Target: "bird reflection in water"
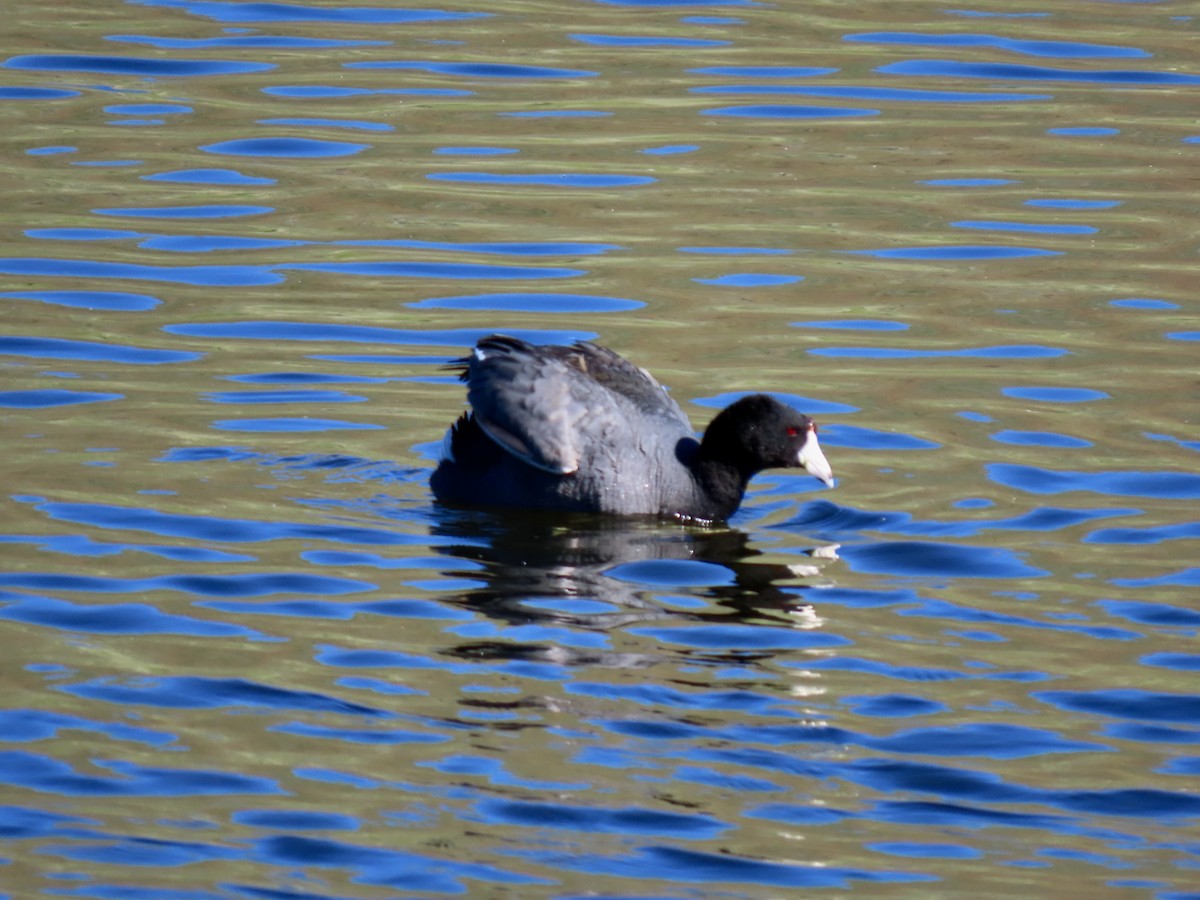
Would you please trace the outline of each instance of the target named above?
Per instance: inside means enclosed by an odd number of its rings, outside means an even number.
[[[473,584],[459,595],[462,605],[509,625],[547,625],[608,632],[641,623],[690,622],[727,625],[770,624],[809,628],[821,625],[811,604],[802,597],[801,589],[828,583],[821,574],[824,563],[837,558],[835,544],[809,550],[802,564],[771,562],[750,544],[749,535],[735,528],[669,523],[651,519],[506,510],[501,512],[439,508],[432,532],[444,541],[438,551],[473,564],[460,570],[449,564],[443,573],[463,577]],[[470,657],[539,659],[564,664],[597,664],[624,667],[648,665],[661,660],[597,649],[507,641],[479,641],[460,645],[459,652]],[[755,652],[715,647],[705,651],[710,662],[745,663]],[[564,602],[588,600],[599,603],[594,611],[585,604]]]

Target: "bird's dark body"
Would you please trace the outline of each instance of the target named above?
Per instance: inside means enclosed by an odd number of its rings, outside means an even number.
[[[471,407],[448,432],[444,457],[430,480],[435,497],[452,504],[681,517],[708,520],[727,518],[737,508],[750,475],[767,466],[798,465],[796,453],[814,431],[811,421],[768,395],[750,395],[719,414],[701,443],[681,408],[651,375],[612,351],[586,341],[569,346],[536,346],[511,337],[493,335],[480,341],[471,355],[454,363],[467,387]]]

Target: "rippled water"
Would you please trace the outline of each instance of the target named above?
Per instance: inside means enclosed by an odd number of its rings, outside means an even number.
[[[0,717],[0,897],[167,898],[581,897],[772,898],[824,887],[889,896],[1197,897],[1200,890],[1200,607],[1195,172],[1200,152],[1195,18],[1182,3],[1064,3],[948,9],[924,2],[778,5],[640,0],[438,8],[203,0],[78,1],[9,9],[0,88],[5,202],[0,217],[0,406],[6,446],[0,584],[6,699]],[[426,487],[441,433],[462,407],[462,388],[441,367],[479,336],[497,330],[543,342],[596,337],[656,373],[700,424],[738,392],[767,389],[818,417],[838,488],[782,472],[761,476],[729,528],[444,510]]]

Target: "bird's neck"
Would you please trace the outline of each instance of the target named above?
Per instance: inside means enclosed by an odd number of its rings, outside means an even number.
[[[692,474],[703,502],[713,513],[705,517],[720,521],[727,518],[739,507],[751,474],[746,472],[734,462],[717,454],[708,453],[703,443],[692,465]]]

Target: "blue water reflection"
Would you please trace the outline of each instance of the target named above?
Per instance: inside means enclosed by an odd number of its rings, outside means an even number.
[[[280,2],[248,3],[225,0],[129,0],[132,5],[180,9],[192,15],[204,17],[223,22],[255,23],[260,22],[284,23],[289,22],[338,22],[352,24],[401,24],[437,21],[450,21],[483,18],[489,14],[478,12],[454,12],[432,9],[390,9],[386,7],[372,7],[324,8],[307,4],[297,4]]]
[[[1053,99],[1048,95],[1011,93],[921,90],[873,86],[790,86],[765,84],[761,85],[726,85],[698,87],[690,89],[692,93],[705,94],[800,96],[823,97],[855,100],[924,103],[950,102],[955,103],[1024,102]],[[868,110],[859,113],[866,115],[880,112]],[[850,114],[834,110],[832,114]]]
[[[796,11],[743,0],[612,0],[536,10],[220,0],[128,0],[70,27],[36,4],[19,12],[24,43],[3,60],[12,181],[0,303],[11,320],[0,340],[8,470],[0,593],[9,704],[0,713],[4,895],[142,898],[440,896],[769,898],[821,887],[875,894],[1185,895],[1192,885],[1200,744],[1197,472],[1190,385],[1196,330],[1187,227],[1186,155],[1200,140],[1187,104],[1200,76],[1183,48],[1184,18],[1132,3],[1071,35],[1072,12],[924,9],[923,32],[886,4],[797,20]],[[794,471],[762,472],[727,526],[448,509],[431,501],[427,477],[465,394],[449,364],[496,329],[539,343],[599,339],[659,375],[698,425],[731,400],[762,389],[814,416],[840,483],[830,492]]]
[[[207,400],[217,403],[235,403],[268,404],[315,402],[330,403],[365,402],[367,398],[338,391],[298,390],[280,390],[276,391],[257,391],[215,392],[204,395]]]
[[[19,391],[0,391],[0,407],[19,409],[41,409],[82,404],[103,402],[122,399],[122,394],[56,389]]]
[[[288,417],[214,420],[209,426],[218,431],[262,433],[321,433],[335,431],[349,431],[382,430],[384,426],[375,424],[333,419],[305,416],[301,417]]]
[[[865,320],[810,321],[789,323],[794,327],[826,329],[872,331],[906,331],[910,326],[904,323],[890,320]]]
[[[194,111],[191,107],[177,104],[149,103],[128,103],[111,105],[104,107],[104,111],[115,115],[140,116],[148,116],[171,115],[190,113]]]
[[[927,34],[911,32],[870,32],[845,35],[844,40],[854,42],[866,42],[920,46],[955,47],[989,47],[1031,56],[1065,58],[1148,58],[1151,54],[1138,48],[1062,41],[1019,40],[984,34]]]
[[[1001,392],[1006,396],[1029,400],[1063,403],[1077,403],[1108,399],[1110,395],[1102,391],[1084,388],[1040,387],[1005,387]]]
[[[67,260],[44,258],[0,258],[0,273],[25,276],[42,276],[99,279],[128,279],[203,286],[246,286],[278,284],[284,280],[283,275],[254,266],[185,266],[133,264],[79,259]]]
[[[433,298],[429,298],[405,304],[411,308],[490,310],[514,312],[531,312],[555,315],[576,312],[619,312],[645,307],[645,302],[621,298],[571,294],[493,293],[488,294]]]
[[[113,35],[106,38],[116,42],[148,45],[164,49],[181,49],[186,50],[220,48],[274,48],[297,49],[321,49],[353,47],[389,46],[390,42],[386,41],[321,39],[271,35],[233,35],[216,38],[170,38],[142,35]]]
[[[266,637],[252,629],[231,624],[210,622],[203,618],[166,614],[152,605],[123,603],[111,604],[100,603],[76,604],[50,597],[20,595],[0,610],[0,619],[12,622],[25,623],[72,633],[98,634],[164,635],[169,634],[216,638],[247,638],[258,639]]]
[[[0,355],[10,355],[37,358],[98,361],[134,365],[156,365],[189,362],[200,359],[201,353],[138,347],[113,343],[93,342],[52,338],[0,336]]]
[[[345,142],[304,138],[275,137],[271,138],[249,138],[224,141],[200,147],[203,151],[215,154],[255,157],[305,158],[336,157],[353,155],[369,149],[371,145]]]
[[[702,111],[704,115],[788,119],[843,118],[880,115],[880,110],[874,109],[846,108],[815,106],[805,106],[789,104],[758,104],[713,108]]]
[[[892,248],[850,251],[862,255],[868,255],[886,259],[935,260],[969,261],[976,260],[1011,259],[1061,255],[1061,251],[1030,247],[972,245],[974,246],[951,246]]]
[[[4,68],[61,72],[69,71],[150,77],[192,77],[210,75],[229,75],[265,71],[275,67],[271,64],[263,63],[209,60],[159,60],[136,57],[68,55],[62,54],[35,54],[10,57],[1,64]]]
[[[694,278],[693,280],[699,283],[717,286],[748,287],[768,287],[794,284],[804,280],[802,276],[760,273],[735,273],[712,278]]]
[[[585,34],[578,33],[570,35],[570,39],[586,44],[605,47],[638,48],[670,48],[703,49],[728,46],[733,42],[726,40],[668,37]]]
[[[519,149],[496,147],[439,147],[432,152],[437,155],[491,156],[508,155],[519,153]]]
[[[121,217],[160,218],[167,219],[205,219],[242,217],[262,215],[275,211],[273,207],[259,206],[240,206],[209,205],[205,206],[170,207],[160,208],[99,208],[91,210],[94,214]]]
[[[0,100],[50,100],[67,99],[80,96],[82,92],[74,90],[48,88],[13,86],[0,86]],[[65,150],[69,153],[69,148],[54,148],[61,152]],[[43,152],[47,152],[52,148],[44,148]]]
[[[275,178],[265,178],[259,175],[245,175],[232,169],[181,169],[176,172],[162,172],[152,175],[142,175],[144,181],[177,181],[181,184],[190,185],[272,185],[276,184]]]
[[[1182,499],[1200,499],[1200,475],[1187,472],[1093,471],[1089,472],[1062,471],[1028,466],[996,463],[987,467],[989,477],[998,483],[1035,494],[1055,494],[1079,491],[1126,497],[1152,497]]]
[[[939,350],[929,349],[925,350],[875,347],[815,347],[806,351],[811,355],[818,356],[852,358],[856,357],[886,359],[904,359],[946,357],[971,357],[989,359],[1046,359],[1068,355],[1069,351],[1065,349],[1035,345],[1009,345]]]
[[[1006,429],[991,435],[992,439],[999,442],[1020,446],[1036,446],[1063,449],[1074,449],[1085,448],[1094,446],[1093,442],[1063,434],[1044,432],[1015,431]]]
[[[415,70],[436,74],[477,78],[518,79],[571,79],[596,77],[600,74],[594,71],[511,64],[481,63],[441,63],[433,61],[384,61],[375,62],[348,63],[344,66],[349,69],[380,70]]]
[[[589,188],[636,187],[654,183],[657,179],[649,176],[627,175],[611,175],[584,173],[509,174],[476,172],[442,172],[425,175],[429,180],[436,181],[476,184],[529,185]]]
[[[116,311],[144,311],[152,309],[160,305],[162,301],[158,298],[150,295],[113,291],[82,290],[78,291],[58,290],[54,291],[29,291],[0,293],[0,297],[10,299],[32,300],[59,306],[86,309]]]
[[[394,126],[384,122],[379,122],[309,117],[294,117],[290,118],[270,118],[258,120],[259,124],[266,125],[272,125],[306,127],[317,127],[364,131],[385,132],[391,132],[395,130]]]
[[[910,60],[880,66],[876,71],[882,74],[916,76],[1057,81],[1125,85],[1200,85],[1200,76],[1176,72],[1158,72],[1146,70],[1074,70],[1003,63],[981,63],[952,60]]]
[[[718,75],[737,77],[784,78],[793,78],[812,77],[836,73],[838,69],[825,67],[765,66],[717,66],[699,68],[690,70],[693,74]]]

